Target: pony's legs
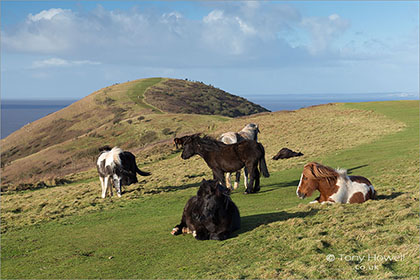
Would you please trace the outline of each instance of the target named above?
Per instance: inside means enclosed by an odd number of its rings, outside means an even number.
[[[255,170],[256,166],[254,165],[255,166],[251,166],[253,165],[249,166],[249,170],[251,170],[250,175],[249,181],[246,189],[246,193],[248,194],[252,193],[254,181]]]
[[[255,181],[253,191],[255,193],[259,191],[260,189],[260,171],[259,173],[258,168],[255,168],[255,176],[254,174]]]
[[[108,188],[110,193],[110,197],[114,196],[113,195],[113,181],[112,177],[109,177]]]
[[[231,173],[227,172],[226,174],[225,172],[225,176],[226,186],[227,188],[231,189],[232,185],[231,184]]]
[[[116,190],[118,198],[119,197],[121,197],[121,178],[116,175],[114,175],[114,186]],[[116,181],[116,185],[115,183]],[[112,191],[111,192],[112,194]]]
[[[248,170],[245,166],[244,171],[244,185],[247,190],[248,184]]]
[[[99,176],[100,181],[101,185],[102,194],[102,198],[104,198],[103,193],[104,195],[104,178],[101,176]]]
[[[234,186],[235,191],[238,187],[240,182],[240,178],[241,172],[239,171],[240,172],[236,172],[236,176]]]
[[[171,233],[173,235],[178,235],[185,232],[186,233],[190,231],[187,226],[186,221],[185,213],[183,213],[180,224],[176,225],[173,229]]]
[[[218,181],[218,182],[224,186],[226,186],[225,178],[224,176],[224,172],[218,169],[213,169],[215,170],[211,170],[213,171],[213,175],[214,179]]]
[[[104,185],[102,187],[102,198],[105,198],[108,190],[108,188],[110,184],[110,176],[106,176],[103,180],[104,181]]]

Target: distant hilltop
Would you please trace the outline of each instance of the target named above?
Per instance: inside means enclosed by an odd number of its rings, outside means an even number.
[[[227,92],[210,85],[207,85],[201,82],[196,82],[185,80],[157,78],[148,79],[156,83],[149,87],[145,94],[145,101],[148,103],[165,112],[176,113],[201,114],[212,115],[219,115],[231,117],[235,117],[249,115],[262,112],[270,111],[241,97],[233,95]]]
[[[221,120],[264,112],[268,110],[241,97],[235,96],[213,86],[198,82],[166,78],[148,78],[112,85],[99,90],[65,108],[46,116],[23,127],[1,140],[2,150],[1,158],[2,176],[2,190],[29,187],[33,183],[52,178],[62,178],[63,176],[91,168],[92,162],[97,155],[99,147],[105,145],[116,145],[128,149],[136,149],[170,140],[176,134],[189,133],[210,129]],[[192,119],[190,114],[196,114]]]

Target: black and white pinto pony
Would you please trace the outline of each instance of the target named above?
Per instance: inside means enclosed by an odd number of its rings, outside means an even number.
[[[209,181],[203,180],[200,185],[197,195],[189,199],[184,208],[180,224],[176,225],[171,232],[172,235],[176,235],[188,233],[192,233],[197,240],[223,240],[228,239],[232,232],[240,228],[240,215],[237,207],[230,198],[228,189],[214,180]]]
[[[181,145],[183,150],[181,156],[184,160],[188,159],[195,155],[201,156],[212,170],[214,179],[225,186],[225,179],[224,174],[227,172],[233,172],[238,171],[245,167],[248,169],[250,177],[248,185],[245,194],[254,193],[260,191],[260,171],[264,177],[269,177],[269,173],[266,165],[264,148],[262,144],[252,140],[244,140],[238,143],[227,145],[208,136],[200,137],[200,133],[173,139],[176,145]]]
[[[249,123],[242,130],[238,132],[228,132],[221,134],[218,140],[226,144],[232,144],[240,142],[244,140],[251,140],[258,141],[258,134],[260,131],[257,124]],[[231,181],[231,173],[228,171],[225,175],[226,182],[226,186],[230,189],[232,188]],[[234,186],[233,188],[237,190],[240,180],[241,171],[237,171],[236,174]],[[246,190],[248,184],[248,171],[246,167],[244,169],[244,185]]]
[[[105,147],[102,151],[97,160],[97,168],[102,189],[102,198],[105,198],[108,190],[110,191],[110,196],[113,195],[111,184],[113,185],[116,190],[118,197],[121,197],[121,186],[133,184],[138,182],[136,174],[138,173],[142,176],[148,176],[152,173],[142,171],[137,167],[134,154],[116,147],[110,149],[110,147]]]

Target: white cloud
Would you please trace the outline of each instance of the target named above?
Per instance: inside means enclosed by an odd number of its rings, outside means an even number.
[[[61,14],[69,13],[72,11],[68,10],[64,10],[59,8],[51,8],[53,9],[45,10],[44,10],[39,13],[34,15],[30,14],[28,16],[28,20],[35,22],[42,20],[50,20],[54,17]]]
[[[309,51],[313,54],[321,53],[328,50],[331,48],[332,42],[346,31],[350,26],[350,22],[347,20],[342,18],[337,14],[332,14],[325,18],[321,17],[315,17],[303,18],[301,24],[303,28],[309,31],[311,39],[311,43],[308,47]]]
[[[340,20],[340,16],[337,14],[330,14],[332,15],[328,16],[329,20],[333,21],[338,20]]]
[[[59,58],[49,58],[47,59],[38,61],[34,61],[32,64],[31,69],[45,68],[52,67],[68,67],[72,66],[91,65],[98,65],[101,63],[87,60],[76,60],[72,61]]]
[[[207,24],[210,24],[215,22],[219,22],[223,20],[224,18],[223,13],[224,15],[224,12],[220,10],[213,10],[207,15],[203,18],[203,22]]]
[[[66,95],[85,94],[113,83],[142,77],[167,76],[200,80],[217,85],[234,93],[248,92],[253,94],[269,89],[271,93],[286,92],[325,92],[329,89],[343,89],[347,92],[390,91],[408,91],[418,85],[418,26],[410,35],[401,28],[396,34],[384,28],[382,37],[369,25],[371,21],[362,19],[367,24],[366,29],[358,22],[350,26],[350,21],[336,10],[318,17],[304,17],[296,7],[302,6],[289,2],[281,3],[277,1],[205,1],[199,2],[199,11],[208,10],[199,16],[165,8],[164,12],[138,2],[138,8],[127,10],[108,10],[99,6],[93,10],[48,9],[28,15],[15,25],[2,24],[2,74],[7,82],[2,83],[3,92],[27,94],[31,88],[39,88],[53,96],[57,93],[55,85],[66,84]],[[389,22],[398,26],[401,19],[389,18]],[[369,11],[362,11],[356,18],[361,19],[361,14],[369,18]],[[385,19],[374,24],[383,26]]]
[[[74,35],[78,28],[77,20],[71,10],[55,9],[48,9],[34,15],[30,14],[27,17],[25,21],[10,29],[2,30],[2,46],[7,51],[44,54],[57,53],[63,53],[72,49],[75,43],[74,41],[75,37]]]
[[[256,30],[254,28],[243,21],[239,17],[235,17],[235,19],[238,23],[242,32],[245,34],[250,35],[254,35],[256,34]]]
[[[100,61],[101,63],[138,65],[142,67],[169,67],[173,68],[194,67],[240,67],[252,65],[256,66],[281,67],[302,61],[315,61],[318,54],[330,50],[335,39],[350,26],[348,22],[335,13],[323,18],[302,18],[298,10],[288,4],[257,2],[213,3],[217,6],[200,19],[189,19],[178,11],[159,13],[155,11],[146,13],[134,9],[127,11],[107,10],[100,6],[92,11],[83,14],[64,9],[48,9],[34,15],[29,14],[26,20],[13,27],[3,30],[3,49],[7,52],[59,57],[64,60],[71,56],[73,63],[58,61],[37,61],[32,67],[43,67],[63,65],[77,65],[73,61]],[[301,36],[294,36],[293,45],[284,34],[293,34],[309,32],[311,38],[309,42],[296,42]],[[318,59],[318,63],[323,63],[323,59]]]
[[[387,94],[388,97],[399,98],[408,98],[412,99],[414,98],[418,99],[419,97],[419,93],[409,92],[403,92],[399,93],[395,93]]]

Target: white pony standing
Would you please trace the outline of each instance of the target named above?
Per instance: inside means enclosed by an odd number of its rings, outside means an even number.
[[[219,140],[220,141],[226,144],[232,144],[237,143],[243,140],[251,140],[258,141],[258,133],[260,132],[257,124],[249,123],[242,130],[238,132],[227,132],[220,135]],[[231,173],[227,172],[225,175],[226,182],[226,186],[230,189],[232,188],[231,181]],[[241,171],[236,171],[236,177],[234,185],[234,189],[237,189],[240,181],[240,177]],[[244,167],[244,183],[246,189],[248,185],[248,170]]]

